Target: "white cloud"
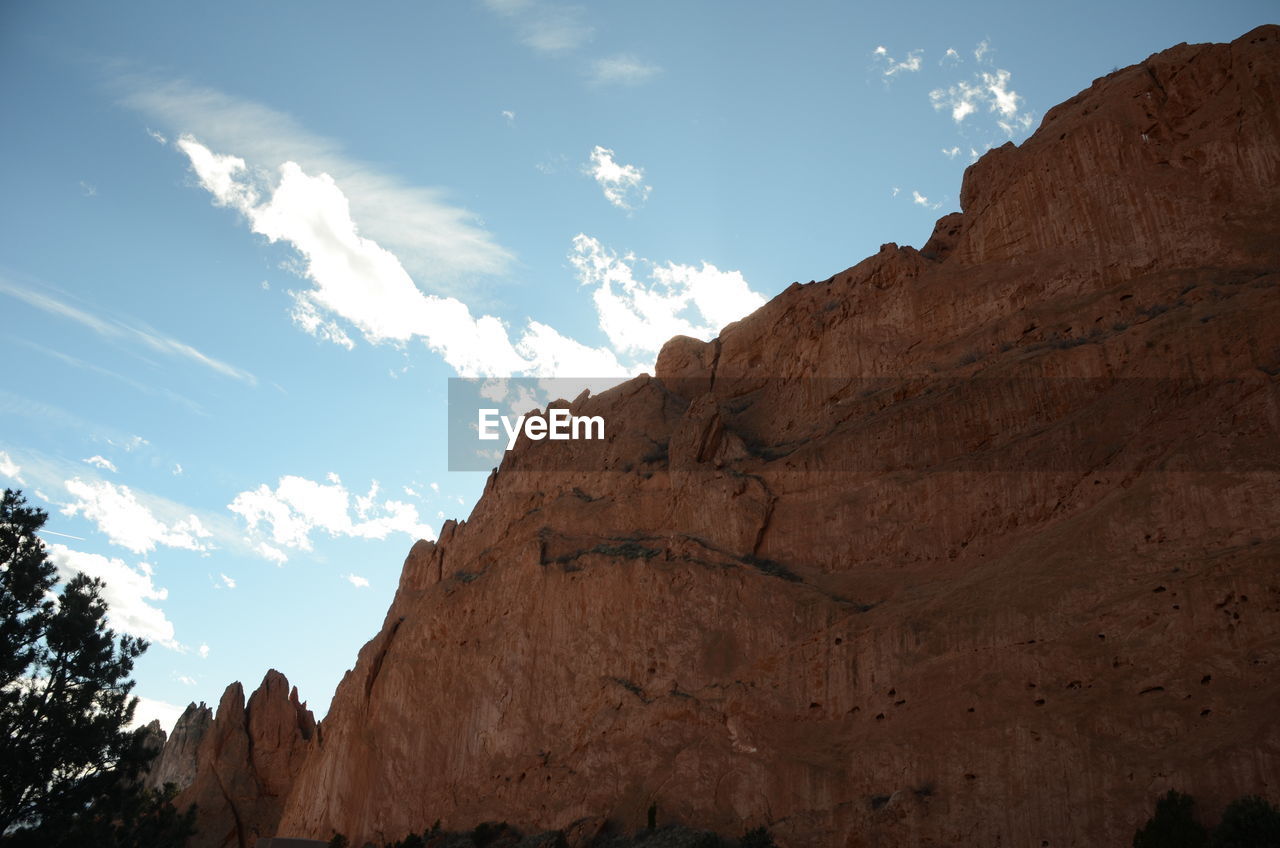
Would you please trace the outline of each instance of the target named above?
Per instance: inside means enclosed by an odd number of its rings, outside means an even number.
[[[940,61],[940,64],[949,62],[958,63],[962,61],[962,60],[958,52],[955,48],[948,48]]]
[[[1008,70],[997,69],[993,72],[980,70],[971,80],[958,82],[951,86],[931,90],[929,97],[936,110],[949,110],[953,120],[959,125],[985,105],[987,112],[995,115],[997,126],[1009,137],[1031,129],[1034,118],[1032,113],[1022,109],[1023,98],[1010,88],[1011,74]]]
[[[522,27],[522,42],[540,52],[555,53],[573,50],[589,41],[595,29],[584,20],[584,11],[581,7],[538,4],[534,9],[534,13],[525,20]]]
[[[228,508],[244,520],[251,534],[269,533],[270,544],[263,540],[258,547],[260,554],[279,563],[287,558],[281,548],[312,551],[311,533],[317,529],[335,537],[341,536],[370,539],[384,539],[393,532],[404,533],[414,539],[435,540],[434,530],[422,523],[415,506],[398,500],[376,501],[378,488],[375,481],[367,495],[354,497],[355,517],[351,495],[339,480],[322,483],[295,476],[280,477],[274,490],[264,483],[255,490],[240,492]]]
[[[145,133],[160,145],[167,145],[168,141],[165,135],[148,127]]]
[[[295,295],[295,304],[302,304],[294,319],[304,327],[346,347],[351,340],[328,315],[348,321],[371,343],[403,343],[418,337],[462,376],[510,375],[520,372],[545,377],[554,360],[544,357],[536,344],[547,337],[546,328],[533,322],[514,344],[503,321],[487,314],[476,318],[465,304],[455,298],[424,294],[417,287],[395,255],[358,232],[346,197],[329,175],[309,176],[296,163],[288,162],[281,168],[280,181],[267,199],[243,180],[252,180],[238,158],[214,154],[190,136],[182,136],[177,145],[188,154],[202,184],[215,194],[215,200],[234,206],[249,220],[253,230],[273,241],[286,241],[302,254],[302,275],[314,283],[314,288]],[[596,359],[607,367],[604,375],[628,373],[608,351],[596,351]]]
[[[189,676],[185,675],[179,675],[177,680],[187,686],[193,686],[197,685],[197,681],[193,678]]]
[[[941,201],[931,203],[928,197],[924,196],[917,190],[913,190],[912,195],[913,203],[932,210],[935,210],[941,207],[942,203]]]
[[[511,110],[502,110],[501,114],[509,126],[514,124],[516,117],[516,113]]]
[[[167,599],[167,590],[153,585],[153,567],[144,561],[134,568],[119,559],[72,550],[60,544],[55,543],[46,545],[50,559],[64,581],[80,573],[103,580],[105,585],[102,596],[108,607],[108,622],[112,628],[177,650],[183,650],[174,637],[174,627],[156,603]]]
[[[909,51],[905,59],[901,61],[896,60],[888,54],[887,48],[881,45],[876,47],[872,52],[874,58],[882,67],[882,74],[886,77],[891,77],[904,72],[915,72],[921,70],[923,51],[919,49]]]
[[[139,435],[135,435],[118,442],[108,439],[107,443],[113,446],[122,448],[127,452],[132,452],[151,443],[147,440]]]
[[[153,720],[158,720],[162,728],[167,734],[172,732],[178,720],[184,711],[183,707],[159,700],[138,696],[138,701],[130,728],[144,727]]]
[[[191,514],[171,523],[166,523],[155,516],[150,508],[143,504],[127,486],[119,486],[103,481],[84,482],[78,477],[64,482],[66,489],[76,500],[62,507],[62,514],[72,516],[79,514],[96,523],[99,530],[107,535],[110,542],[121,546],[137,554],[148,552],[160,545],[196,551],[208,551],[210,544],[200,541],[212,536],[196,515]]]
[[[984,40],[978,44],[973,53],[975,60],[982,62],[984,58],[990,51],[990,47],[989,40]]]
[[[14,480],[20,484],[25,485],[25,482],[20,475],[21,467],[14,463],[7,452],[0,451],[0,476],[4,476]]]
[[[80,187],[83,195],[87,197],[93,197],[97,195],[97,191],[96,186],[85,181],[80,181]]]
[[[207,659],[211,650],[207,644],[201,644],[198,649],[197,654],[203,659]]]
[[[409,269],[438,291],[474,285],[474,275],[502,273],[510,266],[514,256],[488,233],[472,213],[450,202],[441,189],[409,185],[347,156],[336,142],[308,132],[287,114],[207,88],[149,78],[123,78],[118,82],[125,91],[124,102],[167,128],[173,138],[186,134],[206,141],[211,149],[232,149],[244,158],[245,172],[237,175],[237,182],[247,189],[258,182],[245,176],[270,176],[286,162],[294,162],[306,172],[328,174],[350,202],[351,214],[361,222],[361,234],[389,247]]]
[[[220,573],[219,576],[222,586],[228,589],[235,589],[237,584],[235,580],[224,573]]]
[[[593,63],[590,79],[593,84],[602,86],[614,84],[627,85],[636,85],[647,81],[661,72],[661,67],[643,61],[629,54],[622,54],[597,60]]]
[[[551,54],[568,52],[585,44],[594,35],[594,29],[585,19],[585,8],[575,5],[566,5],[528,0],[483,0],[485,6],[495,13],[514,22],[520,34],[521,42],[538,51]]]
[[[135,342],[165,355],[187,359],[224,375],[255,385],[257,379],[249,373],[203,353],[190,345],[152,330],[144,325],[136,326],[117,319],[100,317],[41,292],[11,282],[0,276],[0,291],[44,311],[76,322],[88,328],[103,338]]]
[[[438,482],[431,482],[430,487],[437,495],[440,491],[440,487]]]
[[[345,579],[357,588],[366,588],[370,586],[369,582],[366,578],[353,574],[346,574]]]
[[[962,152],[959,146],[954,146],[950,148],[943,148],[941,152],[950,159],[954,159]]]
[[[678,334],[708,339],[718,333],[725,325],[746,315],[765,303],[765,297],[751,290],[739,271],[722,271],[705,261],[700,267],[671,263],[651,266],[648,283],[635,278],[634,266],[638,260],[633,256],[620,257],[593,238],[580,234],[574,239],[570,262],[576,267],[581,285],[592,287],[601,327],[615,349],[638,355],[655,354],[667,339]]]
[[[99,455],[96,455],[82,460],[84,463],[106,470],[113,472],[117,471],[116,466],[109,460]]]
[[[171,472],[174,476],[180,476],[183,474],[184,470],[180,463],[174,463],[172,467]]]
[[[612,205],[625,210],[630,210],[646,201],[651,191],[651,186],[644,184],[644,171],[637,166],[620,164],[613,160],[614,150],[596,145],[590,153],[590,161],[584,168],[585,172],[594,178],[601,188],[605,197]]]
[[[402,488],[405,494],[410,497],[420,498],[421,494],[410,486],[403,486]]]

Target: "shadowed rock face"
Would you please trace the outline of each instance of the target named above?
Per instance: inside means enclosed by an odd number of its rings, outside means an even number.
[[[191,702],[181,715],[148,772],[145,783],[148,788],[159,789],[171,783],[179,790],[184,789],[194,781],[198,767],[197,754],[201,743],[213,720],[213,713],[202,701],[198,706]]]
[[[270,669],[246,706],[242,685],[235,682],[225,690],[212,723],[207,725],[198,744],[194,777],[174,801],[179,810],[196,803],[198,832],[189,844],[191,848],[253,848],[258,838],[274,836],[285,798],[316,735],[315,719],[281,673]],[[183,718],[194,711],[207,719],[208,709],[189,707]],[[170,744],[178,739],[178,730],[184,725],[180,719]]]
[[[676,338],[661,352],[656,373],[571,406],[611,422],[608,442],[520,442],[493,476],[470,519],[411,549],[388,618],[339,685],[319,743],[285,712],[273,777],[298,770],[278,825],[280,835],[391,840],[440,820],[448,827],[501,818],[531,831],[601,814],[637,827],[654,804],[659,817],[732,832],[767,823],[784,845],[1123,844],[1169,786],[1193,793],[1212,811],[1234,796],[1280,786],[1280,579],[1280,403],[1280,27],[1262,27],[1227,45],[1179,46],[1107,77],[1048,113],[1032,139],[992,151],[965,172],[961,213],[943,218],[922,250],[892,246],[823,282],[795,285],[709,343]],[[238,686],[231,689],[204,744],[196,789],[213,804],[251,795]]]

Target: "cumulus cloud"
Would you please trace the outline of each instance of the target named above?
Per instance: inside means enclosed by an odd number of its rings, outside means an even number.
[[[585,172],[594,178],[601,188],[605,197],[612,205],[625,210],[630,210],[644,203],[651,191],[651,186],[644,184],[644,171],[637,166],[618,163],[614,159],[614,150],[596,145],[591,152],[589,161],[585,168]]]
[[[113,472],[117,471],[116,466],[109,460],[99,455],[96,455],[82,460],[84,463],[106,470]]]
[[[285,162],[275,188],[260,191],[254,184],[255,178],[237,157],[214,154],[189,135],[178,140],[178,147],[187,153],[202,185],[214,195],[215,202],[235,208],[248,220],[254,232],[291,245],[301,254],[301,272],[315,287],[294,294],[294,321],[306,330],[348,348],[354,344],[336,320],[348,322],[370,343],[402,343],[418,338],[462,376],[510,375],[521,372],[536,376],[549,376],[556,363],[554,356],[544,356],[538,344],[551,338],[552,330],[533,321],[514,343],[503,320],[487,315],[476,316],[458,299],[422,293],[394,254],[358,232],[347,198],[328,174],[308,175],[297,163]],[[607,375],[628,373],[609,351],[595,350],[592,354]]]
[[[906,72],[915,72],[920,70],[922,63],[923,50],[918,49],[909,51],[904,59],[900,61],[889,55],[887,48],[881,45],[876,47],[872,53],[873,57],[881,67],[883,76],[890,77]]]
[[[599,86],[616,84],[621,85],[637,85],[647,81],[661,72],[661,67],[644,61],[630,54],[621,54],[596,60],[593,64],[590,79],[593,84]]]
[[[62,508],[62,514],[70,516],[81,514],[87,519],[96,523],[99,531],[107,535],[110,542],[138,554],[149,552],[159,545],[203,552],[209,550],[210,544],[205,541],[213,536],[194,513],[170,523],[160,520],[127,486],[118,486],[106,481],[84,481],[77,477],[64,483],[67,491],[76,499]]]
[[[353,574],[345,574],[345,579],[357,588],[366,588],[370,586],[369,582],[366,578]]]
[[[669,262],[665,265],[650,264],[647,282],[636,278],[635,267],[639,261],[633,255],[620,257],[593,238],[580,233],[575,239],[569,259],[577,271],[581,285],[591,288],[601,327],[615,349],[637,355],[653,355],[670,336],[681,334],[706,339],[713,337],[726,325],[763,305],[766,298],[751,290],[739,271],[722,271],[705,261],[700,267]]]
[[[50,560],[56,567],[61,578],[66,581],[80,573],[100,579],[105,583],[102,595],[108,606],[108,622],[113,629],[139,637],[175,650],[183,650],[174,637],[174,626],[156,604],[167,599],[167,590],[154,585],[152,566],[144,561],[133,568],[120,559],[72,550],[61,544],[53,543],[46,546]]]
[[[270,539],[259,542],[257,550],[265,557],[279,563],[288,558],[282,548],[306,551],[312,550],[311,534],[318,529],[330,535],[370,539],[383,539],[396,531],[416,539],[435,540],[434,530],[422,522],[415,507],[405,502],[391,499],[378,501],[378,484],[374,481],[367,495],[353,497],[336,475],[332,475],[329,482],[323,483],[296,476],[281,476],[275,489],[263,483],[257,489],[239,493],[228,508],[243,519],[249,532],[254,536],[267,535]]]
[[[11,458],[7,452],[0,451],[0,476],[4,476],[14,480],[21,485],[26,483],[20,475],[21,467],[13,462]]]

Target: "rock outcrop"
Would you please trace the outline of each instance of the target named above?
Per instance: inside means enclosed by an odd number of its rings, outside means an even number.
[[[197,804],[197,833],[189,844],[191,848],[252,848],[258,839],[275,835],[286,796],[318,733],[314,717],[282,674],[271,669],[246,703],[243,688],[237,681],[225,690],[212,723],[208,722],[208,707],[189,707],[182,719],[191,718],[192,736],[204,724],[198,743],[194,776],[173,802],[181,810],[193,803]],[[169,744],[179,740],[180,721]]]
[[[202,702],[198,704],[190,703],[179,718],[167,739],[162,731],[160,735],[162,746],[156,759],[152,763],[144,784],[149,788],[160,789],[171,783],[180,792],[194,781],[198,768],[198,749],[213,720],[213,711]]]
[[[659,816],[730,832],[765,823],[783,845],[1098,845],[1127,843],[1158,795],[1173,786],[1198,796],[1206,812],[1243,793],[1280,793],[1280,440],[1280,27],[1262,27],[1227,45],[1182,45],[1106,77],[1050,112],[1030,140],[991,151],[965,172],[960,213],[943,218],[922,250],[893,245],[827,281],[793,286],[710,343],[676,338],[663,349],[655,373],[572,405],[612,422],[608,442],[520,442],[494,474],[470,519],[411,549],[386,622],[340,683],[320,741],[277,675],[263,682],[274,707],[240,713],[240,687],[230,689],[200,750],[201,769],[188,796],[232,811],[241,830],[202,844],[244,844],[250,819],[264,835],[282,807],[279,835],[389,841],[440,819],[449,827],[500,818],[533,831],[600,814],[636,827],[654,804]],[[258,715],[272,715],[272,755],[259,748]]]

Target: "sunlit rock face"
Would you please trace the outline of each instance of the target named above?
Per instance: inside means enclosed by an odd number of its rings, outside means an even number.
[[[502,819],[531,832],[601,815],[633,828],[656,816],[731,833],[765,824],[783,845],[1125,845],[1159,794],[1174,786],[1216,811],[1231,797],[1280,787],[1280,447],[1280,27],[1262,27],[1227,45],[1181,45],[1102,79],[1052,111],[1025,144],[994,149],[965,172],[961,213],[945,216],[921,250],[893,245],[825,281],[793,286],[709,343],[676,338],[662,351],[655,373],[571,406],[613,422],[605,442],[520,442],[492,478],[470,519],[411,549],[387,620],[344,678],[316,737],[279,689],[266,758],[230,690],[204,743],[194,793],[213,806],[278,810],[280,836],[388,841],[441,820],[449,828]]]
[[[282,674],[271,669],[246,703],[241,683],[234,683],[225,690],[215,715],[204,731],[198,745],[194,777],[174,801],[180,809],[196,803],[198,832],[189,843],[190,848],[253,848],[258,839],[274,836],[286,797],[315,738],[317,729],[314,717]],[[176,729],[170,744],[179,737]]]
[[[213,712],[203,703],[190,703],[179,718],[151,766],[146,779],[146,785],[153,789],[161,789],[170,783],[179,790],[184,789],[194,781],[198,766],[197,756],[200,744],[213,721]]]

